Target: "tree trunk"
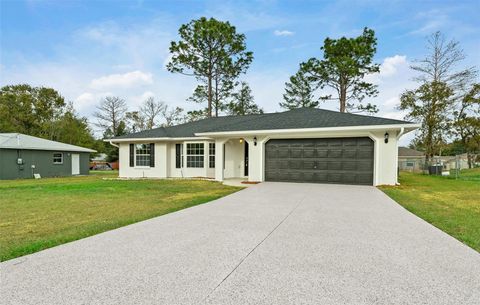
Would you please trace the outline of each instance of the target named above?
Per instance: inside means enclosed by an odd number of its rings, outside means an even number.
[[[218,110],[220,102],[219,103],[218,86],[218,80],[216,77],[215,84],[215,117],[218,117]]]
[[[344,113],[345,111],[346,113],[346,91],[347,89],[345,85],[341,84],[340,87],[340,112]]]
[[[208,117],[212,117],[212,77],[210,74],[208,77],[208,100],[207,115]]]

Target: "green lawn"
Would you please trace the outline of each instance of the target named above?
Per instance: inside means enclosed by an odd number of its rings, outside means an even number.
[[[457,181],[454,176],[450,177],[431,176],[404,172],[400,172],[400,186],[392,187],[379,187],[388,195],[411,212],[478,251],[480,252],[480,168],[465,170],[460,173],[460,177]]]
[[[216,182],[196,180],[107,180],[103,178],[114,178],[117,172],[92,172],[92,175],[83,177],[51,178],[36,180],[16,180],[0,181],[0,261],[6,260],[27,254],[150,218],[193,206],[213,200],[237,191],[242,188],[226,186]]]

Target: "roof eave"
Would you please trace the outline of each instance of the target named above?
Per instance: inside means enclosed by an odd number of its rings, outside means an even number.
[[[111,143],[132,142],[137,142],[158,141],[178,141],[199,140],[209,140],[212,138],[208,137],[195,136],[193,137],[160,137],[138,138],[128,138],[114,139],[116,138],[110,139],[105,139],[102,141]]]
[[[260,130],[250,130],[232,131],[210,132],[205,132],[195,133],[196,136],[223,136],[246,135],[265,135],[274,133],[279,134],[299,133],[304,132],[308,133],[319,132],[349,131],[354,130],[356,131],[361,130],[366,130],[370,131],[379,130],[384,130],[399,129],[404,128],[406,133],[421,127],[421,124],[413,123],[408,123],[406,124],[370,125],[359,125],[353,126],[333,127],[309,128],[282,129]]]

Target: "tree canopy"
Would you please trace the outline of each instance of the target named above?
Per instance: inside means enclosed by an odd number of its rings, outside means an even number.
[[[367,97],[372,97],[378,94],[377,86],[369,82],[364,79],[366,75],[379,72],[379,65],[372,61],[376,52],[377,39],[372,29],[365,28],[360,36],[353,38],[342,37],[338,39],[325,38],[324,45],[320,48],[323,52],[323,59],[311,58],[307,61],[300,64],[300,73],[305,75],[313,88],[317,88],[321,90],[320,100],[327,101],[337,101],[339,104],[339,112],[369,112],[373,113],[378,112],[377,106],[368,103],[364,105],[363,100]],[[334,94],[326,92],[326,89],[333,90]]]
[[[202,90],[207,102],[207,115],[212,116],[213,104],[215,100],[215,89],[225,85],[234,80],[242,73],[246,71],[253,59],[253,53],[247,50],[245,40],[245,35],[236,32],[236,28],[228,22],[219,21],[213,18],[209,19],[202,17],[181,26],[179,30],[180,40],[171,42],[170,51],[172,56],[171,61],[167,64],[167,68],[170,72],[193,76],[201,83],[202,87],[196,89]],[[217,102],[218,104],[220,95],[217,89]],[[218,115],[218,111],[214,114]]]
[[[294,75],[290,77],[290,82],[285,83],[285,94],[283,95],[284,101],[279,103],[281,107],[289,110],[297,108],[313,108],[318,107],[319,103],[318,99],[315,99],[314,92],[316,88],[314,84],[308,79],[301,70]]]
[[[241,82],[240,87],[238,91],[232,94],[232,99],[230,103],[228,103],[227,107],[229,115],[241,115],[256,114],[263,113],[263,111],[255,102],[251,90],[249,86],[246,82]]]

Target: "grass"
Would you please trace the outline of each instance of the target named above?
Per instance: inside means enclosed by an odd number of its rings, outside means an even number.
[[[242,188],[226,186],[216,182],[197,180],[108,180],[102,178],[115,178],[117,172],[92,172],[91,176],[77,177],[0,181],[0,262],[116,228],[207,202],[234,192]]]
[[[451,177],[432,176],[403,172],[400,173],[400,186],[392,187],[380,187],[384,192],[408,210],[440,229],[480,252],[480,168],[464,170],[460,173],[460,178]]]

